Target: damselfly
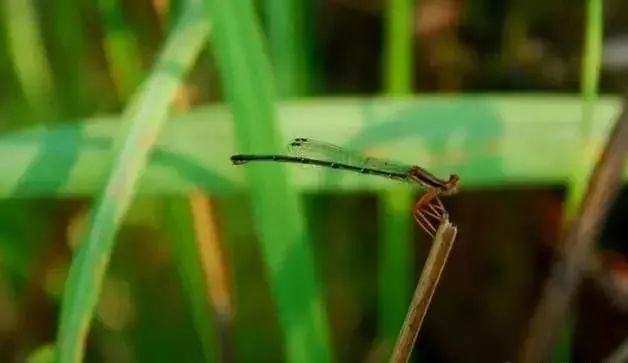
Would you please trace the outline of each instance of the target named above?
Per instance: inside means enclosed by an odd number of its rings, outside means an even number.
[[[335,145],[304,138],[296,138],[288,146],[288,153],[284,155],[278,154],[241,154],[232,156],[231,160],[234,164],[239,165],[251,162],[263,162],[261,161],[307,164],[366,174],[381,176],[418,185],[424,188],[427,192],[415,203],[413,215],[416,221],[429,235],[434,236],[438,226],[446,210],[438,197],[440,195],[450,195],[457,192],[460,178],[456,175],[451,175],[448,180],[439,179],[421,167],[414,165],[406,165],[386,160],[364,156],[360,154]]]

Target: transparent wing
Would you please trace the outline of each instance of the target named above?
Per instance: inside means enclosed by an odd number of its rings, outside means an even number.
[[[288,148],[288,153],[294,156],[315,159],[362,168],[376,170],[386,173],[400,174],[404,174],[408,173],[412,166],[377,158],[367,157],[355,151],[349,150],[333,144],[304,138],[296,138],[289,143]]]

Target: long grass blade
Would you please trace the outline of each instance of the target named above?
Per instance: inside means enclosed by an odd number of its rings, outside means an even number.
[[[278,316],[284,334],[287,360],[291,362],[327,362],[331,360],[323,296],[315,278],[313,258],[296,190],[289,186],[284,166],[252,165],[246,167],[247,177],[252,194],[257,227],[259,231],[264,260],[277,306]],[[265,55],[262,37],[251,1],[234,1],[206,0],[208,13],[215,30],[215,50],[224,90],[234,116],[235,131],[241,152],[279,151],[279,142],[276,120],[274,84],[269,60]]]
[[[581,77],[582,114],[580,126],[581,162],[576,164],[573,175],[569,182],[564,220],[566,224],[574,217],[583,200],[589,178],[593,169],[593,161],[597,156],[596,145],[591,142],[591,137],[593,117],[596,105],[600,73],[603,37],[603,0],[587,0],[586,17],[585,39]],[[572,322],[567,322],[552,355],[552,361],[571,361],[571,333]]]
[[[217,324],[216,317],[208,307],[211,301],[208,281],[199,249],[200,249],[197,231],[195,228],[193,211],[190,205],[191,197],[171,198],[167,204],[167,213],[166,224],[171,236],[174,257],[188,300],[203,350],[207,362],[220,362],[221,353],[215,346],[217,341],[215,332]]]
[[[384,191],[378,195],[380,210],[379,220],[381,233],[379,237],[378,316],[378,335],[382,348],[377,350],[387,357],[390,352],[404,318],[411,291],[410,279],[412,267],[413,248],[411,244],[413,219],[412,218],[413,193],[411,188],[397,188]],[[414,15],[412,9],[414,2],[410,0],[393,0],[386,3],[385,33],[384,74],[385,95],[392,97],[407,96],[412,92],[412,81],[413,77],[412,66],[412,31],[411,22]]]
[[[309,23],[307,19],[313,16],[307,11],[310,0],[265,0],[268,35],[270,48],[278,92],[283,97],[294,97],[306,94],[310,89],[311,83],[310,78],[312,74],[311,59],[313,42],[310,38],[311,33],[309,27]]]
[[[190,2],[184,16],[169,38],[155,67],[137,96],[127,108],[124,115],[124,133],[118,138],[112,172],[108,178],[106,187],[99,197],[87,231],[81,239],[80,245],[71,266],[63,298],[57,344],[57,358],[59,362],[82,362],[86,337],[111,253],[116,232],[136,190],[137,183],[147,163],[148,156],[167,117],[170,103],[186,72],[191,66],[202,49],[208,35],[208,24],[202,16],[202,5],[198,2]]]
[[[582,200],[588,179],[594,165],[591,161],[595,160],[601,150],[591,140],[595,109],[598,105],[598,92],[603,40],[603,0],[588,0],[586,10],[585,42],[581,75],[581,95],[582,105],[580,121],[579,140],[581,147],[580,158],[582,162],[574,168],[574,174],[569,185],[566,208],[566,222],[575,214]]]

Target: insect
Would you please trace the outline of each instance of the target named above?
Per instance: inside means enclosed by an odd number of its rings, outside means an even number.
[[[371,175],[375,175],[419,185],[426,191],[415,204],[413,211],[413,216],[418,225],[433,238],[446,211],[438,196],[455,194],[458,190],[460,178],[456,175],[450,175],[448,180],[439,179],[421,167],[414,165],[406,165],[382,159],[365,156],[353,151],[331,144],[306,138],[296,138],[289,143],[287,154],[240,154],[231,156],[231,160],[236,166],[252,162],[281,162],[313,165]]]

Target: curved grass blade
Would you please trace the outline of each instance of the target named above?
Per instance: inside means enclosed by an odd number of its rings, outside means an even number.
[[[46,53],[38,21],[32,0],[5,0],[3,2],[9,47],[17,77],[27,100],[31,107],[35,119],[42,120],[55,114],[55,108],[52,99],[54,89],[51,68],[46,57]]]
[[[111,253],[116,232],[136,190],[137,183],[147,163],[148,156],[168,113],[170,103],[186,72],[191,66],[202,49],[208,34],[208,24],[202,16],[202,4],[194,1],[189,4],[181,21],[168,39],[159,60],[137,96],[127,108],[123,117],[125,133],[121,135],[115,148],[115,157],[112,170],[104,190],[99,197],[86,234],[81,238],[81,242],[70,269],[63,297],[57,343],[57,362],[82,362],[86,337]]]

